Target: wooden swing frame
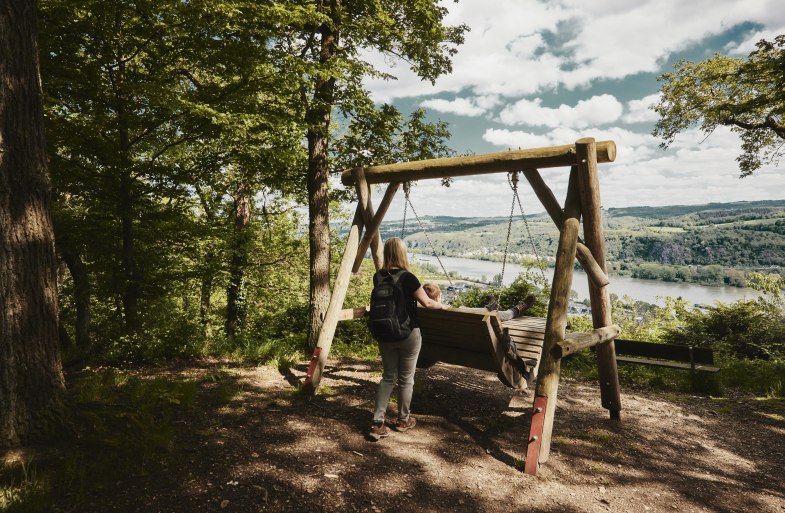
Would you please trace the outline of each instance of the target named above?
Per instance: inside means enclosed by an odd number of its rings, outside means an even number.
[[[541,360],[539,364],[524,472],[535,476],[539,464],[548,461],[562,357],[588,347],[596,347],[602,406],[608,410],[611,419],[620,419],[621,404],[614,341],[620,330],[611,322],[611,305],[607,273],[597,164],[615,161],[616,147],[613,141],[596,141],[592,138],[583,138],[569,145],[356,168],[342,172],[342,184],[355,186],[359,200],[323,323],[304,383],[304,389],[311,394],[317,391],[327,360],[337,324],[342,316],[342,308],[352,273],[358,272],[368,248],[377,271],[383,262],[379,227],[401,183],[419,180],[518,171],[522,172],[560,232],[554,275],[546,319]],[[594,331],[566,336],[567,312],[576,258],[587,273]],[[568,191],[563,209],[540,175],[538,168],[570,167]],[[376,212],[371,201],[371,184],[388,183],[387,188]],[[584,224],[584,242],[578,236],[581,217]]]

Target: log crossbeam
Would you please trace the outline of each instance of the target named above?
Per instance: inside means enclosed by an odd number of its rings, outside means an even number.
[[[575,353],[581,350],[599,345],[614,340],[621,333],[621,328],[617,325],[612,325],[587,332],[573,333],[566,336],[564,340],[557,342],[552,350],[554,357],[561,358]]]
[[[578,161],[577,153],[575,144],[542,148],[516,150],[489,154],[454,157],[407,162],[386,165],[372,166],[364,168],[366,181],[370,184],[415,181],[425,179],[443,178],[507,172],[529,169],[574,166]],[[597,154],[597,161],[601,163],[614,161],[616,156],[616,147],[613,141],[596,142]],[[355,184],[353,169],[342,172],[341,182],[346,186]]]

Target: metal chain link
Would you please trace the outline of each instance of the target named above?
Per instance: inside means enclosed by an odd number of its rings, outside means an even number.
[[[421,221],[413,205],[410,200],[409,195],[409,188],[404,188],[405,196],[405,201],[409,206],[416,219],[420,229],[425,237],[427,243],[430,247],[434,257],[436,258],[442,270],[451,286],[454,285],[450,277],[436,251],[429,237],[427,232],[423,226]]]
[[[410,183],[406,181],[403,185],[404,192],[406,200],[404,204],[404,210],[400,237],[403,241],[405,231],[407,216],[407,212],[409,201]]]
[[[511,230],[514,213],[515,201],[515,197],[513,197],[510,212],[508,223],[508,227],[503,258],[503,263],[501,272],[500,283],[498,289],[498,295],[497,302],[501,303],[502,296],[502,292],[504,285],[504,278],[508,254],[509,244],[511,236]],[[514,171],[515,175],[510,183],[510,177],[508,174],[508,181],[515,192],[517,188],[517,172]]]
[[[537,246],[531,233],[530,227],[526,218],[518,192],[516,182],[515,186],[511,183],[514,195],[514,201],[517,200],[521,216],[524,222],[528,237],[530,243],[543,279],[543,283],[547,284],[548,282],[546,274],[541,264],[542,260],[537,249]]]

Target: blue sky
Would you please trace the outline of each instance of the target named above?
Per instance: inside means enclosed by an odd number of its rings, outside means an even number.
[[[657,101],[659,86],[656,78],[682,59],[701,61],[717,52],[744,58],[758,40],[785,33],[785,11],[781,0],[728,1],[724,0],[597,0],[590,2],[575,0],[463,0],[443,3],[449,9],[448,24],[466,23],[471,29],[453,61],[453,73],[440,78],[435,85],[418,80],[404,65],[378,55],[367,56],[377,67],[399,77],[394,81],[370,80],[366,84],[377,102],[391,102],[405,112],[426,106],[430,119],[448,121],[452,134],[451,145],[459,154],[492,152],[573,143],[577,138],[614,139],[618,148],[616,163],[600,165],[603,206],[692,204],[783,198],[783,166],[767,165],[751,177],[740,180],[735,157],[740,153],[738,137],[727,129],[716,130],[709,138],[695,129],[681,134],[667,151],[659,148],[659,140],[650,135],[657,117],[648,107]],[[413,200],[420,215],[506,215],[509,211],[510,192],[504,176],[458,178],[448,190],[440,186],[438,181],[422,181],[413,190]],[[565,197],[567,170],[542,170],[543,176],[559,198]],[[527,188],[523,197],[527,214],[544,210]],[[391,208],[389,218],[401,217],[402,206],[399,199]]]

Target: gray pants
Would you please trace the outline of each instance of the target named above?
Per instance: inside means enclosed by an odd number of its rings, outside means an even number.
[[[383,367],[383,375],[377,389],[375,408],[373,419],[374,423],[380,423],[384,421],[389,399],[395,384],[398,383],[398,420],[407,421],[409,417],[409,412],[413,389],[416,365],[422,342],[421,332],[419,328],[414,328],[408,338],[398,342],[387,343],[383,342],[379,344]]]
[[[507,321],[513,319],[515,316],[515,310],[511,309],[506,310],[498,310],[496,311],[501,321]],[[477,308],[473,308],[462,306],[460,306],[459,309],[463,309],[474,312],[482,313],[486,313],[490,312],[485,308],[483,307]]]

